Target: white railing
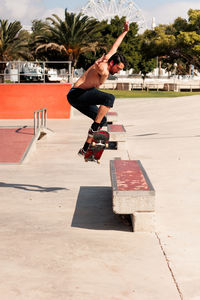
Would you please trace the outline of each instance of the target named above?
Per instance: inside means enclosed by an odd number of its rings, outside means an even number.
[[[72,61],[4,61],[0,61],[0,83],[42,83],[72,83]]]
[[[168,91],[189,91],[191,92],[200,91],[200,80],[188,81],[187,83],[185,80],[167,81],[158,81],[154,80],[154,81],[147,80],[144,82],[140,81],[136,82],[132,81],[132,83],[130,80],[124,81],[117,80],[113,81],[107,80],[102,86],[101,84],[101,89],[120,90],[130,90],[128,91],[135,90],[145,90],[149,91],[152,90],[163,91],[161,90]]]
[[[46,128],[47,124],[47,109],[45,108],[42,109],[34,111],[34,135],[35,135],[39,132],[41,131],[39,130]]]

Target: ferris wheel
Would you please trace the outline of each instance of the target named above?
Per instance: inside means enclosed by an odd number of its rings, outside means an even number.
[[[141,10],[132,0],[89,0],[87,4],[84,8],[81,9],[81,12],[88,16],[93,17],[99,20],[100,21],[104,20],[108,20],[109,23],[111,21],[110,20],[116,16],[119,16],[119,18],[125,16],[127,21],[131,22],[129,23],[136,22],[138,25],[139,29],[143,29],[144,30],[147,28],[145,20]]]

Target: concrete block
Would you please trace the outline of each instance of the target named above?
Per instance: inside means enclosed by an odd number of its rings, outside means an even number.
[[[131,90],[131,83],[129,82],[118,82],[117,85],[117,90]]]
[[[113,211],[117,214],[131,214],[136,211],[139,212],[148,211],[146,212],[151,212],[155,211],[155,192],[153,191],[123,191],[113,190]]]
[[[116,142],[117,144],[117,150],[123,150],[123,151],[127,149],[126,141],[120,141]]]
[[[107,117],[107,121],[110,123],[114,123],[117,122],[118,116],[117,112],[108,112],[106,116]]]
[[[110,168],[111,180],[113,197],[113,211],[117,214],[132,214],[136,211],[137,212],[153,212],[155,209],[155,191],[142,165],[140,161],[132,160],[122,160],[118,161],[110,161]]]
[[[134,212],[131,216],[133,228],[134,233],[135,232],[155,232],[155,213],[151,212]]]
[[[126,141],[126,131],[123,125],[108,125],[107,128],[108,133],[109,131],[110,137],[110,141],[113,141],[122,142]]]

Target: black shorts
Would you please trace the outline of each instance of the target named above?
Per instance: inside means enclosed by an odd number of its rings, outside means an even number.
[[[96,105],[103,105],[111,108],[113,106],[115,98],[112,94],[107,93],[97,90],[99,89],[94,88],[86,90],[80,88],[72,87],[69,92],[67,96],[68,100],[69,103],[78,110],[92,119],[95,120],[98,110],[98,106]],[[102,126],[106,125],[107,119],[106,121],[106,117],[104,117],[101,123],[101,127]]]

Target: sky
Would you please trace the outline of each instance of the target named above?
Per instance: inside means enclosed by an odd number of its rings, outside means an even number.
[[[7,19],[10,21],[19,20],[23,24],[21,25],[30,26],[33,19],[40,19],[44,20],[46,17],[50,17],[54,13],[63,18],[64,14],[64,9],[66,8],[70,11],[76,12],[83,7],[85,7],[89,0],[0,0],[0,19]],[[193,0],[189,1],[175,0],[176,1],[168,0],[137,0],[133,1],[141,10],[143,14],[148,27],[150,27],[152,22],[152,18],[155,18],[156,25],[163,24],[170,24],[179,16],[187,19],[187,12],[190,8],[195,9],[200,9],[200,0]],[[131,1],[129,0],[122,0],[125,1]],[[96,2],[98,0],[92,0]],[[115,0],[116,2],[119,0]]]

